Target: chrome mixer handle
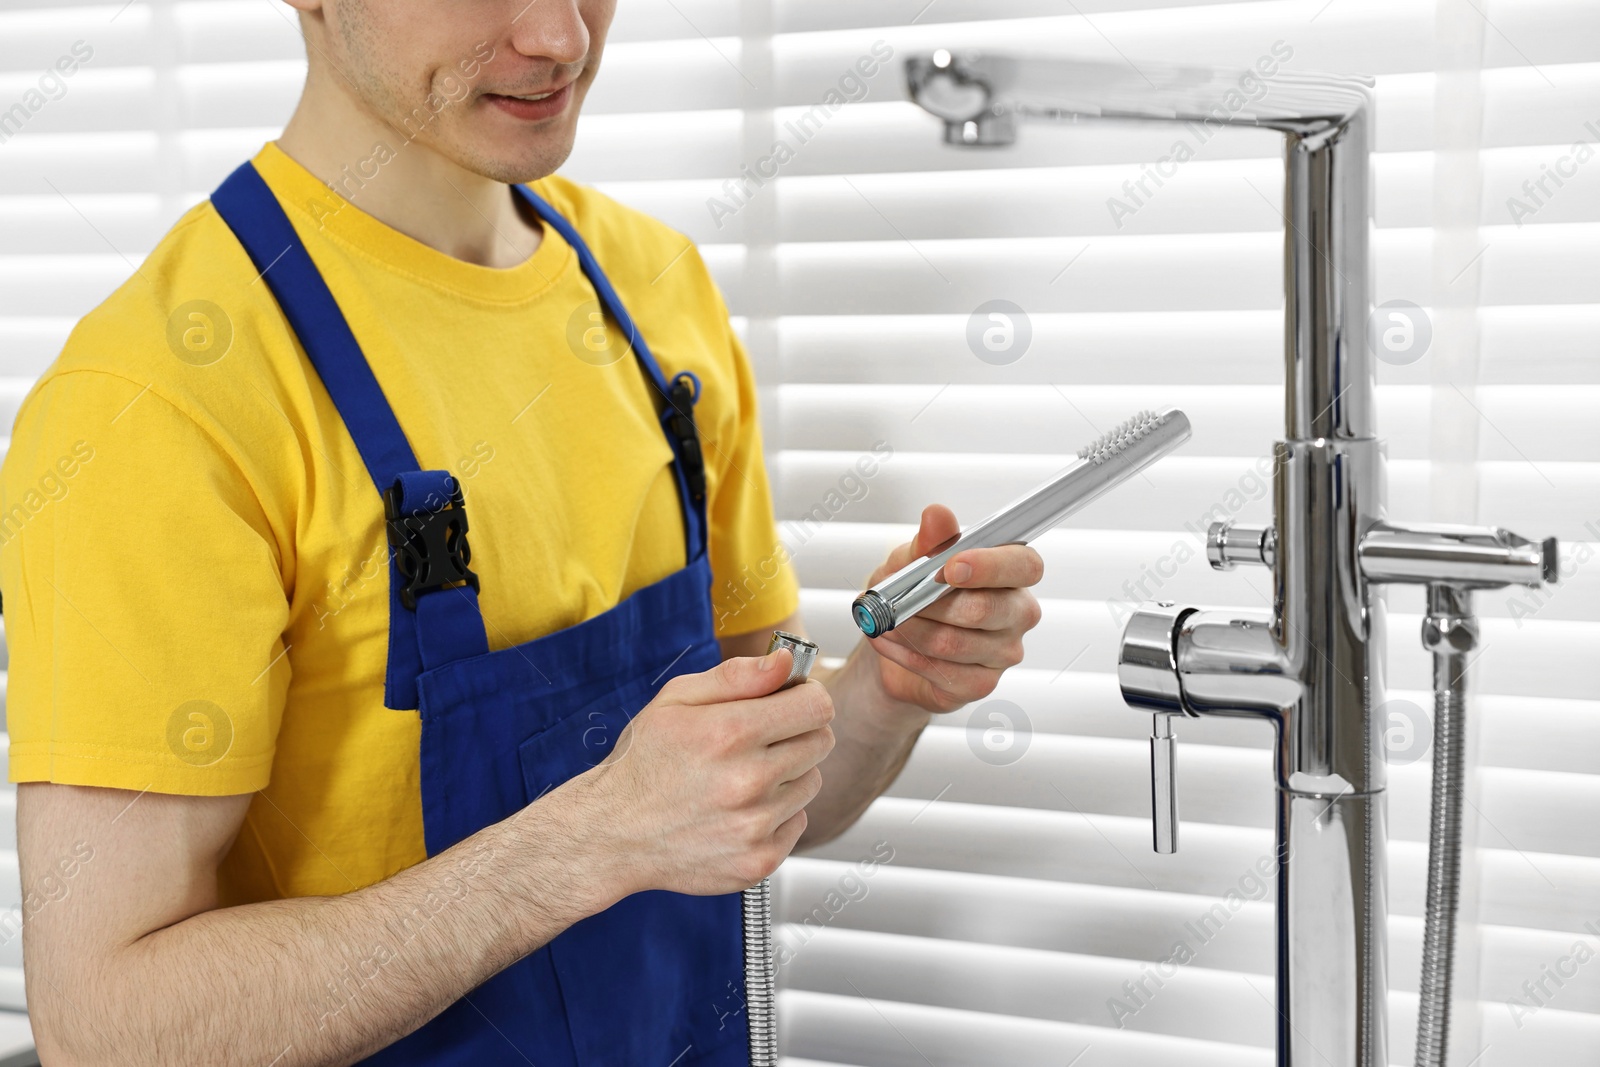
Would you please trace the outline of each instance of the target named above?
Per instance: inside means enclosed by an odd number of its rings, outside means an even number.
[[[1159,712],[1152,716],[1153,731],[1150,743],[1153,846],[1157,854],[1171,854],[1177,852],[1179,820],[1176,775],[1176,740],[1172,725],[1173,713]]]
[[[1183,701],[1176,662],[1176,637],[1184,621],[1194,610],[1164,602],[1143,604],[1129,620],[1120,649],[1118,667],[1119,684],[1125,701],[1132,707],[1152,713],[1151,760],[1151,780],[1153,847],[1157,854],[1171,854],[1177,850],[1179,820],[1176,784],[1176,742],[1172,719],[1191,715]]]

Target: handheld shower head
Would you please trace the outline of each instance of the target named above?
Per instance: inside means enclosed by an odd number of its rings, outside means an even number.
[[[1006,507],[964,531],[955,541],[931,556],[919,559],[860,594],[853,603],[852,615],[857,627],[870,638],[880,636],[912,617],[952,589],[934,578],[952,556],[968,549],[1029,542],[1110,489],[1138,473],[1188,439],[1191,425],[1182,410],[1169,409],[1159,412],[1142,412],[1078,451],[1076,462]]]

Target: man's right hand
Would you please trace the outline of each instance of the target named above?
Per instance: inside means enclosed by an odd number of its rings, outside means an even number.
[[[654,888],[715,895],[745,889],[776,868],[807,826],[804,809],[821,787],[816,766],[833,747],[831,698],[818,681],[776,692],[790,669],[787,650],[761,658],[731,658],[708,672],[675,678],[634,718],[608,759],[502,821],[386,880],[336,897],[304,897],[219,907],[216,871],[244,820],[251,796],[190,797],[41,783],[18,787],[18,846],[24,885],[39,885],[74,840],[93,844],[92,862],[81,864],[67,899],[28,916],[24,946],[31,1021],[43,1061],[75,1067],[183,1062],[320,1067],[353,1063],[404,1035],[497,972],[577,922],[634,892]],[[433,916],[355,1002],[323,1011],[329,986],[393,941],[397,923],[422,909]]]
[[[759,657],[731,657],[707,672],[675,676],[632,720],[605,761],[554,792],[570,792],[598,862],[614,869],[621,896],[653,888],[699,895],[725,894],[748,888],[771,873],[790,853],[806,826],[805,806],[817,795],[822,783],[817,766],[833,748],[833,704],[827,688],[815,680],[778,692],[790,669],[790,652],[781,650]]]

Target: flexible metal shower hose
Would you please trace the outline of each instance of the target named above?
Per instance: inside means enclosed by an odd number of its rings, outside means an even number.
[[[1432,809],[1415,1063],[1417,1067],[1444,1067],[1448,1050],[1455,930],[1459,892],[1466,705],[1465,678],[1466,656],[1460,653],[1435,652],[1435,698]]]
[[[772,931],[770,878],[764,878],[756,885],[742,892],[746,987],[745,998],[748,1024],[751,1067],[777,1067],[776,988]]]
[[[778,1067],[778,1041],[776,1011],[776,970],[773,933],[770,878],[763,878],[759,883],[743,891],[742,901],[745,977],[745,997],[751,1067]],[[818,653],[818,646],[804,638],[780,630],[774,632],[769,643],[768,654],[781,647],[789,648],[792,655],[791,669],[780,690],[805,682]]]

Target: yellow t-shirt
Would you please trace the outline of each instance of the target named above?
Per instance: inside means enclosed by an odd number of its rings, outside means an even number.
[[[382,704],[388,637],[388,566],[380,497],[343,422],[243,248],[207,201],[186,213],[126,284],[83,320],[22,405],[0,477],[0,580],[9,653],[10,778],[191,795],[258,793],[221,874],[225,902],[350,892],[425,858],[418,773],[419,715]],[[363,213],[270,143],[255,158],[345,314],[423,469],[449,468],[464,486],[489,647],[497,650],[575,625],[685,565],[683,525],[667,444],[643,370],[616,331],[595,333],[598,305],[572,248],[548,225],[536,254],[511,270],[475,266],[425,246]],[[704,389],[694,412],[706,455],[714,615],[719,637],[767,628],[796,610],[799,589],[775,530],[749,364],[702,259],[684,236],[589,189],[553,176],[534,185],[588,240],[667,375],[692,369]]]

